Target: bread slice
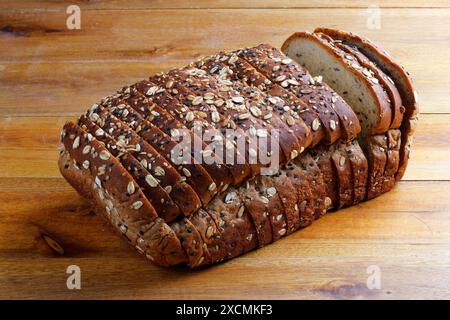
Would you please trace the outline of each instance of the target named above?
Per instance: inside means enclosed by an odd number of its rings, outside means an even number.
[[[177,83],[173,84],[174,88],[169,88],[173,92],[177,91],[176,97],[171,96],[166,89],[166,84],[161,83],[161,86],[148,81],[141,81],[134,86],[140,93],[144,94],[148,101],[152,103],[152,109],[156,105],[163,109],[168,111],[174,117],[180,121],[184,121],[183,124],[197,136],[195,124],[200,124],[204,130],[214,130],[215,128],[212,122],[207,121],[203,116],[204,112],[196,110],[190,108],[192,101],[187,98],[192,93],[180,87]],[[225,158],[221,161],[229,171],[233,179],[234,184],[239,184],[252,174],[249,164],[245,160],[245,155],[241,154],[237,148],[225,139],[221,148],[226,151],[228,147],[232,149],[236,160],[239,159],[243,161],[238,161],[233,165],[228,164]],[[194,117],[192,121],[185,120],[190,118],[190,114]],[[163,115],[163,113],[158,113],[158,115]],[[166,81],[169,83],[174,81]],[[228,184],[224,183],[225,187]]]
[[[392,110],[388,94],[379,81],[374,72],[363,66],[353,54],[344,51],[335,45],[328,37],[304,32],[296,34],[289,38],[283,46],[288,54],[305,66],[314,74],[322,73],[324,80],[343,96],[357,114],[364,130],[358,139],[369,160],[369,178],[367,190],[367,198],[371,199],[382,192],[387,145],[384,139],[384,132],[388,130],[391,123]],[[349,203],[346,198],[344,202],[340,206]],[[334,158],[335,165],[337,164],[336,154]],[[314,52],[316,55],[312,59]]]
[[[399,156],[401,141],[401,131],[398,129],[391,129],[386,133],[387,141],[387,156],[386,167],[385,167],[383,184],[381,189],[381,193],[387,192],[392,189],[395,183],[395,174],[397,173],[399,166],[399,160],[400,160]]]
[[[127,125],[108,112],[101,105],[94,105],[85,115],[91,119],[94,119],[95,123],[101,127],[103,131],[107,132],[140,161],[148,170],[151,174],[150,180],[151,185],[160,185],[164,188],[170,189],[170,196],[187,216],[198,210],[201,206],[201,201],[197,194],[190,185],[185,182],[175,168],[172,167],[150,144],[145,141],[134,131]]]
[[[120,164],[106,149],[102,144],[76,124],[69,122],[64,127],[62,135],[63,150],[59,162],[60,172],[72,186],[93,203],[96,213],[107,220],[117,232],[123,235],[136,250],[157,264],[164,266],[175,265],[186,262],[187,258],[178,239],[173,231],[162,219],[158,218],[155,211],[133,179]],[[134,185],[134,192],[130,193],[130,184]]]
[[[222,261],[233,258],[254,249],[258,246],[258,241],[255,226],[249,213],[239,197],[228,194],[239,193],[237,189],[230,187],[228,190],[215,197],[210,204],[203,209],[212,217],[218,227],[217,229],[218,233],[211,234],[210,241],[207,245],[209,253],[211,254],[213,263]]]
[[[78,121],[78,125],[84,130],[91,134],[99,141],[103,143],[110,153],[118,159],[126,170],[131,174],[140,187],[142,191],[160,217],[167,222],[173,221],[174,219],[183,214],[180,209],[170,196],[168,192],[158,184],[153,187],[149,185],[147,177],[151,175],[145,167],[131,154],[124,148],[112,137],[98,126],[90,119],[83,115]]]
[[[353,204],[354,184],[353,180],[354,180],[351,167],[351,164],[349,160],[345,146],[345,144],[341,143],[337,143],[334,147],[331,157],[332,158],[335,171],[337,177],[337,181],[339,193],[338,200],[338,209],[343,207],[348,206]]]
[[[388,94],[391,106],[391,112],[392,116],[390,128],[400,128],[402,120],[405,109],[402,103],[401,97],[392,79],[388,76],[369,59],[356,48],[345,44],[340,41],[341,40],[337,40],[332,42],[339,48],[349,54],[355,57],[359,64],[364,68],[366,68],[362,71],[367,73],[372,77],[376,77],[386,92]]]
[[[307,107],[307,111],[314,110],[320,119],[324,129],[325,135],[325,142],[331,144],[341,137],[346,140],[350,140],[356,137],[360,130],[359,123],[354,113],[351,109],[332,89],[322,82],[321,77],[312,77],[310,73],[285,55],[278,49],[266,44],[263,44],[258,46],[245,49],[245,51],[240,51],[247,59],[252,61],[261,69],[263,74],[273,81],[283,79],[279,84],[287,91],[299,98]]]
[[[419,110],[418,103],[418,95],[413,86],[413,82],[408,72],[389,55],[389,54],[367,39],[353,33],[345,32],[327,28],[318,28],[315,31],[327,34],[337,40],[340,40],[347,44],[354,46],[372,61],[387,75],[392,79],[401,96],[402,102],[405,109],[401,127],[401,144],[399,154],[399,167],[395,177],[397,181],[402,178],[406,169],[413,141],[413,134],[415,130],[415,125],[418,119]]]
[[[344,53],[331,45],[325,40],[320,38],[318,35],[306,32],[300,32],[294,34],[286,40],[282,47],[282,51],[301,65],[306,67],[310,71],[313,76],[321,75],[324,81],[330,85],[353,109],[359,118],[362,129],[362,137],[371,134],[384,133],[389,128],[391,121],[391,110],[386,93],[384,92],[377,79],[373,77],[369,78],[360,70],[360,66],[356,68],[352,66],[356,63],[353,59],[347,59]]]
[[[353,204],[357,204],[361,202],[365,201],[366,197],[368,180],[368,161],[363,152],[361,148],[356,140],[350,142],[345,144],[346,153],[351,164],[351,168],[354,186],[353,187]]]
[[[299,212],[299,222],[295,226],[296,229],[305,227],[311,224],[314,219],[314,199],[312,194],[311,185],[311,177],[307,174],[306,170],[304,170],[299,166],[292,162],[288,162],[283,168],[287,176],[295,189],[297,196],[297,204]]]
[[[154,148],[177,170],[182,177],[196,192],[203,204],[208,203],[217,192],[216,184],[209,174],[202,165],[196,163],[189,153],[188,155],[189,163],[177,163],[173,161],[174,156],[172,152],[177,146],[177,142],[172,140],[170,136],[166,134],[144,118],[132,108],[127,105],[123,99],[114,99],[105,106],[113,115],[125,123]]]
[[[151,123],[167,135],[170,136],[178,130],[178,132],[188,132],[191,143],[191,150],[194,150],[195,146],[200,145],[202,154],[206,156],[207,145],[201,141],[201,137],[196,136],[193,132],[189,132],[187,127],[184,123],[190,119],[186,119],[186,115],[184,115],[178,120],[174,117],[165,109],[153,103],[141,93],[137,90],[137,86],[130,86],[122,89],[119,93],[121,99],[122,99],[145,119]],[[201,165],[202,165],[214,181],[216,188],[213,186],[209,186],[214,192],[214,189],[220,190],[225,188],[233,181],[231,173],[227,166],[223,162],[202,161]],[[209,150],[211,154],[209,158],[214,159],[218,157],[213,150]],[[178,114],[182,113],[180,109]]]
[[[273,130],[278,130],[278,134],[279,146],[281,150],[280,158],[283,163],[297,156],[307,148],[309,141],[297,137],[291,128],[294,118],[288,120],[284,110],[281,112],[282,109],[274,106],[273,101],[277,102],[279,100],[267,94],[263,88],[256,88],[251,86],[240,77],[242,72],[252,72],[257,75],[256,70],[249,65],[247,67],[245,61],[241,61],[237,56],[226,54],[221,54],[205,58],[190,65],[207,72],[219,83],[225,83],[231,87],[236,95],[242,96],[245,100],[245,104],[248,111],[253,117],[261,120],[263,125]]]
[[[246,183],[243,192],[239,193],[242,203],[244,203],[246,209],[252,218],[256,230],[256,234],[258,239],[258,243],[259,247],[261,247],[271,243],[273,239],[272,233],[273,233],[271,224],[270,220],[269,209],[268,210],[269,199],[265,196],[259,194],[260,189],[258,185],[255,185],[253,178],[252,180]]]

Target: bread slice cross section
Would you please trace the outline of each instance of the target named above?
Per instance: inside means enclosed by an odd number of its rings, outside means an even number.
[[[72,122],[68,122],[64,127],[62,134],[62,143],[64,148],[59,161],[60,171],[67,180],[76,190],[80,190],[82,194],[93,202],[95,212],[108,221],[118,233],[122,235],[139,252],[155,263],[164,266],[175,265],[186,262],[187,258],[178,239],[173,231],[162,219],[158,218],[154,209],[143,194],[134,180],[121,165],[94,136]],[[129,186],[134,184],[134,190]]]
[[[413,136],[419,113],[418,98],[417,92],[414,88],[413,81],[409,73],[400,64],[395,61],[389,53],[379,47],[371,41],[361,36],[350,32],[346,32],[328,28],[318,28],[314,31],[319,32],[329,35],[334,39],[355,47],[379,67],[385,74],[391,78],[399,92],[405,109],[401,126],[401,144],[399,152],[399,167],[396,174],[396,181],[400,180],[403,176],[406,169],[413,142]]]

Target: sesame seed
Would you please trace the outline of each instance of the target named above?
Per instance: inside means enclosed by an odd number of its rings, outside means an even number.
[[[172,190],[172,186],[168,185],[169,186],[164,187],[164,190],[168,193],[166,194],[170,194]]]
[[[206,231],[206,236],[207,238],[211,238],[212,234],[213,236],[214,230],[212,226],[209,226]]]
[[[253,116],[258,117],[262,116],[260,115],[262,114],[260,109],[254,106],[253,106],[249,108],[251,109],[250,110],[253,115]]]
[[[80,138],[78,135],[74,140],[72,147],[73,149],[77,149],[79,146],[80,142]]]
[[[291,158],[291,159],[295,159],[299,154],[297,150],[292,150],[290,154]]]
[[[238,59],[239,58],[235,55],[233,55],[233,57],[232,55],[228,61],[231,65],[232,64],[235,63]]]
[[[165,171],[162,167],[158,166],[159,167],[156,167],[154,171],[155,171],[155,175],[160,176],[165,176]]]
[[[211,120],[215,123],[221,122],[220,121],[220,116],[218,112],[216,111],[212,111],[211,114]]]
[[[201,104],[203,102],[203,98],[202,96],[199,96],[195,97],[192,101],[192,105],[196,106],[197,105]]]
[[[236,97],[232,97],[232,101],[236,103],[239,103],[240,104],[244,102],[244,98],[240,96],[234,96]]]
[[[208,189],[209,191],[213,191],[216,190],[217,187],[215,183],[213,182],[209,185]]]
[[[238,118],[241,120],[244,120],[249,118],[250,116],[250,114],[248,113],[241,113],[243,114],[239,114]]]
[[[150,174],[148,174],[145,178],[146,181],[148,185],[152,186],[150,187],[155,187],[159,184],[157,179]]]
[[[99,155],[100,159],[105,160],[105,161],[109,159],[110,157],[110,153],[108,151],[104,150],[102,150]]]
[[[90,152],[91,148],[91,147],[90,145],[86,145],[83,149],[82,153],[84,154],[88,154]]]
[[[339,164],[341,167],[344,166],[346,160],[345,157],[341,156],[339,160]]]
[[[242,218],[245,208],[246,207],[242,206],[238,209],[237,216],[238,218]]]
[[[269,197],[273,197],[277,192],[277,191],[275,187],[270,187],[268,188],[267,188],[266,192],[268,196]]]
[[[191,175],[190,171],[186,168],[182,168],[182,170],[185,176],[187,177],[191,177]]]
[[[172,87],[174,83],[173,81],[168,81],[165,86],[166,86],[167,89],[173,88]]]
[[[234,192],[229,192],[225,197],[224,203],[225,202],[226,204],[230,204],[237,198],[237,194]]]
[[[268,204],[269,203],[269,199],[267,197],[263,196],[259,197],[261,198],[261,200],[264,204]]]
[[[318,118],[315,118],[313,121],[311,126],[313,131],[317,131],[318,130],[320,126],[320,122]]]
[[[82,168],[89,169],[90,163],[88,160],[85,160],[82,165],[84,167]]]
[[[281,82],[285,80],[286,78],[286,76],[285,75],[281,75],[275,78],[276,83],[277,82]]]
[[[190,122],[194,120],[194,113],[192,111],[188,111],[190,112],[187,112],[186,117],[186,121]]]
[[[130,181],[127,186],[127,191],[129,195],[133,194],[135,191],[135,186],[133,181]]]
[[[289,126],[293,126],[295,123],[295,119],[290,115],[289,114],[286,118],[286,122]]]
[[[328,208],[330,208],[332,204],[332,202],[331,198],[327,197],[325,197],[324,202],[325,206]]]
[[[330,127],[332,131],[336,130],[336,123],[332,118],[330,121]]]
[[[137,201],[132,204],[132,208],[136,210],[140,209],[143,205],[143,202],[141,201]]]

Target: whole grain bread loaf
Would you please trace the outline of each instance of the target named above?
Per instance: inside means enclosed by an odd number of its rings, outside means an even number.
[[[92,106],[75,122],[67,122],[62,131],[59,167],[64,178],[84,197],[92,202],[94,211],[102,217],[140,253],[158,265],[169,266],[183,264],[193,268],[225,261],[276,241],[308,225],[328,212],[373,198],[392,189],[405,170],[410,150],[413,128],[417,113],[417,103],[409,75],[384,52],[367,40],[353,34],[319,27],[314,33],[296,33],[288,39],[280,50],[267,44],[221,53],[200,59],[185,67],[156,74],[145,80],[126,86]]]

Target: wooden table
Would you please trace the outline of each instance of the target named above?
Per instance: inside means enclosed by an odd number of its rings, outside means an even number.
[[[5,1],[0,4],[0,298],[110,298],[167,299],[216,298],[233,299],[374,298],[450,298],[450,9],[448,1],[409,1],[408,7],[401,0],[379,1],[381,29],[374,29],[367,23],[369,15],[377,14],[377,8],[368,7],[373,1],[303,1],[273,0],[264,2],[247,0],[215,1],[81,1],[81,30],[68,30],[66,9],[73,1]],[[310,30],[317,26],[330,26],[363,34],[382,46],[406,66],[415,79],[420,98],[421,114],[413,156],[404,179],[391,192],[372,201],[325,216],[311,226],[269,246],[223,264],[196,271],[181,268],[163,269],[154,266],[134,252],[90,211],[89,207],[61,177],[57,168],[59,131],[66,120],[74,118],[95,102],[122,86],[144,78],[156,72],[183,65],[200,56],[223,50],[266,42],[279,46],[293,31]],[[68,290],[66,269],[70,264],[81,267],[81,290]],[[42,233],[47,233],[62,245],[65,254],[55,254],[43,240]],[[380,289],[367,288],[368,270],[380,270]]]

